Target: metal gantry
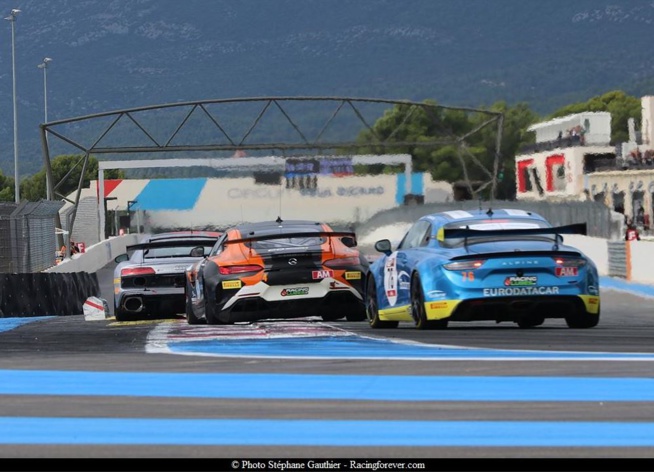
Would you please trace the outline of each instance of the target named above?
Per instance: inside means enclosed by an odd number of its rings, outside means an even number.
[[[473,195],[490,186],[491,195],[495,195],[500,156],[500,146],[503,122],[503,113],[474,108],[445,106],[424,102],[373,98],[333,97],[250,97],[173,103],[118,110],[44,123],[40,127],[49,198],[66,197],[55,192],[71,174],[72,169],[57,183],[53,183],[50,156],[53,137],[80,151],[83,156],[75,166],[82,166],[69,232],[72,230],[83,184],[85,170],[91,155],[138,154],[142,156],[158,153],[229,152],[249,151],[255,153],[266,151],[279,152],[283,155],[337,152],[357,154],[384,153],[397,153],[397,149],[421,148],[454,145],[488,176],[488,180],[475,190],[468,179],[467,184]],[[488,169],[468,150],[465,141],[468,136],[494,124],[497,130],[496,148],[492,168]],[[443,132],[429,141],[398,140],[399,132],[411,116],[420,110]],[[485,115],[477,127],[464,135],[458,136],[443,127],[440,117],[445,109]],[[392,126],[382,137],[376,131],[372,119],[366,116],[366,110],[373,106],[382,111],[394,107],[406,107],[405,118]],[[270,142],[257,138],[257,131],[278,131],[282,126],[286,133],[282,140]],[[166,112],[167,123],[172,125],[168,132],[162,134],[161,119],[148,119],[148,114]],[[252,112],[249,121],[244,114],[224,110],[233,107],[249,107]],[[83,124],[96,124],[99,129],[81,136],[79,132]],[[174,165],[199,166],[200,160],[185,158],[183,163]],[[351,135],[343,138],[342,120],[345,115],[350,120],[345,129]],[[198,122],[210,129],[204,134],[197,134]],[[272,129],[266,119],[275,114],[276,124]],[[238,131],[231,130],[234,120],[239,120],[241,125]],[[464,175],[468,175],[466,159],[461,158]],[[330,137],[330,132],[339,127],[339,138]],[[149,167],[160,167],[166,163],[159,159]],[[367,140],[356,139],[363,130],[367,133]],[[325,112],[325,116],[315,117],[317,108]],[[101,169],[116,168],[108,163]],[[141,163],[130,167],[143,167],[148,164]],[[209,166],[216,167],[221,165],[209,162]],[[373,119],[379,119],[382,115],[378,113]]]

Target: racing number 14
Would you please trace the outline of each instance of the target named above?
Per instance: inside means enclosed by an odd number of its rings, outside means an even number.
[[[475,272],[462,272],[462,280],[465,281],[474,281],[475,278],[474,273]]]

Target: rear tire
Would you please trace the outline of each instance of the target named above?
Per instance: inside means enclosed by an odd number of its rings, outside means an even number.
[[[388,321],[380,320],[379,315],[376,285],[374,278],[370,276],[367,281],[365,314],[371,327],[375,329],[388,329],[397,328],[399,321]]]
[[[123,322],[135,321],[139,318],[133,314],[132,314],[120,309],[115,309],[115,314],[114,314],[116,321]]]
[[[411,309],[416,328],[421,330],[440,329],[446,329],[449,321],[448,318],[437,320],[427,320],[424,295],[418,273],[414,273],[411,284]]]
[[[357,322],[361,321],[366,320],[367,316],[366,315],[366,310],[364,305],[357,307],[357,310],[349,311],[346,313],[345,317],[348,322]]]
[[[599,323],[600,315],[600,309],[598,306],[598,314],[593,314],[589,313],[584,310],[582,313],[572,316],[566,317],[565,320],[568,327],[574,329],[586,329],[595,327]]]
[[[185,294],[186,304],[186,308],[185,310],[187,323],[190,325],[195,325],[206,324],[206,320],[198,318],[194,315],[193,309],[191,301],[191,298],[189,294],[188,287],[187,288],[187,293]]]
[[[522,329],[529,329],[538,326],[542,325],[544,322],[544,317],[533,317],[527,316],[522,318],[517,321],[518,326]]]

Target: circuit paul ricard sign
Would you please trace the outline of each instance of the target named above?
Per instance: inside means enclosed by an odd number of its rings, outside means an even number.
[[[144,211],[146,224],[152,228],[191,228],[224,227],[241,222],[281,219],[305,219],[345,225],[361,223],[380,211],[403,205],[407,194],[420,195],[435,195],[434,190],[438,190],[436,200],[444,201],[452,194],[450,185],[443,182],[433,182],[429,174],[419,173],[382,174],[374,175],[355,173],[355,166],[368,157],[367,161],[380,163],[386,156],[334,156],[330,157],[296,158],[276,159],[276,165],[270,165],[270,161],[264,166],[236,176],[200,179],[170,179],[168,188],[162,187],[161,179],[153,186],[151,181],[133,200],[139,201],[138,210]],[[182,208],[164,204],[173,195],[188,197],[194,193],[195,197]],[[158,187],[157,194],[147,195],[148,187]],[[186,185],[185,190],[175,189],[175,182]],[[196,191],[189,187],[194,182]]]

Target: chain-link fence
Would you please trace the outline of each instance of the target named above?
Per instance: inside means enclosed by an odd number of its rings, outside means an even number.
[[[44,200],[39,202],[0,203],[0,273],[30,273],[39,272],[55,265],[55,258],[57,249],[55,218],[59,210],[64,204],[60,201],[48,201]]]

